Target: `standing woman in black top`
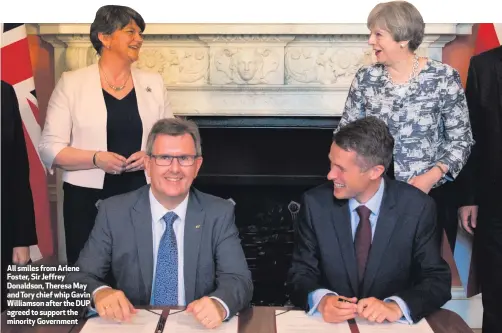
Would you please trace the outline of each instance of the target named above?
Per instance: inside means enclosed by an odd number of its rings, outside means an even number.
[[[69,264],[74,264],[93,227],[99,201],[112,196],[134,190],[148,183],[148,178],[143,168],[147,135],[155,122],[160,119],[174,117],[161,74],[140,70],[132,65],[138,58],[143,41],[142,34],[145,28],[145,23],[141,15],[129,7],[109,5],[99,8],[90,29],[90,39],[100,57],[98,63],[73,71],[63,73],[51,96],[39,149],[42,160],[52,174],[55,168],[63,169],[64,197],[63,211],[67,259]]]

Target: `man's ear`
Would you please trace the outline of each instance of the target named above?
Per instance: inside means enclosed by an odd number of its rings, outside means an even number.
[[[202,165],[203,161],[203,160],[202,156],[201,156],[197,158],[195,164],[196,162],[196,168],[195,177],[197,177],[199,171]]]
[[[370,178],[371,180],[375,180],[381,177],[385,171],[385,167],[382,165],[378,165],[371,168]]]
[[[144,168],[146,172],[148,177],[151,178],[150,173],[150,165],[152,162],[150,156],[148,156],[148,155],[144,157]]]

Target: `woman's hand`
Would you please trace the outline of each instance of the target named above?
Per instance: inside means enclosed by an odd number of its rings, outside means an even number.
[[[125,170],[126,166],[126,158],[118,154],[111,152],[98,152],[95,156],[96,165],[107,173],[114,174],[120,174]]]
[[[434,185],[441,179],[443,175],[441,170],[437,167],[434,167],[427,172],[421,175],[412,178],[407,182],[421,190],[425,193],[428,194]]]
[[[130,156],[126,161],[126,167],[125,171],[128,172],[132,172],[142,170],[144,169],[144,159],[146,155],[147,154],[143,151],[138,151]]]

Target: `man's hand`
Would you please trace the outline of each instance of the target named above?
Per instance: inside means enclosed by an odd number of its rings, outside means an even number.
[[[390,322],[394,322],[400,319],[403,315],[402,311],[396,302],[384,302],[373,297],[362,299],[357,303],[357,311],[360,317],[365,318],[372,322],[382,323],[385,319]]]
[[[318,310],[322,315],[324,322],[336,323],[343,322],[356,317],[357,313],[357,298],[348,298],[341,296],[325,295],[321,300],[318,306]]]
[[[30,259],[30,254],[29,247],[14,247],[13,250],[12,261],[14,264],[21,265],[25,265]]]
[[[207,328],[211,328],[210,329],[218,327],[223,321],[227,314],[225,308],[216,300],[206,296],[194,301],[188,305],[186,311],[193,314],[196,319]]]
[[[472,229],[475,229],[477,225],[478,207],[479,206],[464,206],[459,208],[458,211],[458,222],[459,226],[467,232],[472,235],[474,234],[474,230]]]
[[[100,290],[96,293],[94,297],[95,303],[95,307],[100,316],[105,319],[113,320],[121,322],[124,321],[129,321],[132,317],[137,311],[134,307],[129,301],[121,290],[117,290],[110,288],[105,288]]]

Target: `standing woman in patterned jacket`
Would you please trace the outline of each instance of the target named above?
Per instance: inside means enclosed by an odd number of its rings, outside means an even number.
[[[378,4],[368,16],[367,25],[370,31],[369,43],[375,53],[376,63],[359,69],[351,85],[341,120],[335,132],[348,123],[365,116],[374,116],[386,122],[395,140],[393,162],[388,173],[391,178],[410,183],[435,199],[438,213],[438,223],[444,227],[450,244],[453,250],[456,237],[456,207],[452,193],[452,182],[457,176],[467,161],[474,141],[472,135],[467,104],[459,73],[449,65],[424,57],[420,57],[415,54],[423,39],[425,24],[419,11],[411,4],[405,1],[392,1]]]

